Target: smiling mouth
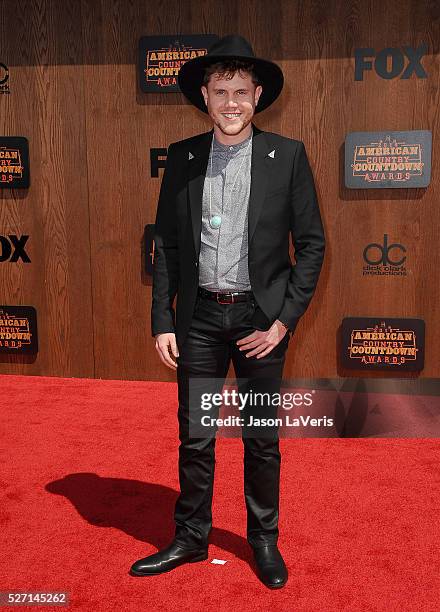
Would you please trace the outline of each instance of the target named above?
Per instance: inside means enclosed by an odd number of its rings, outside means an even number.
[[[229,120],[232,120],[241,116],[241,113],[223,113],[223,116]]]

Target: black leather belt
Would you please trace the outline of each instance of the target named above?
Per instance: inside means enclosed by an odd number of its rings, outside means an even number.
[[[203,288],[199,287],[198,294],[202,297],[210,299],[216,301],[221,304],[230,304],[238,302],[248,301],[255,298],[252,291],[223,292],[215,292],[209,291]]]

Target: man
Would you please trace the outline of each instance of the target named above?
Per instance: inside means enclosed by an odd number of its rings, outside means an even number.
[[[212,119],[213,130],[170,145],[159,198],[155,230],[155,252],[153,282],[152,333],[156,338],[156,348],[163,363],[178,372],[179,466],[180,493],[175,509],[176,536],[167,548],[132,564],[131,575],[142,576],[160,574],[187,562],[203,561],[208,555],[208,537],[212,527],[211,508],[214,472],[215,425],[208,436],[195,432],[202,412],[190,389],[220,391],[232,360],[241,388],[279,393],[286,352],[290,337],[313,296],[323,260],[324,234],[312,175],[303,142],[259,130],[252,122],[253,113],[264,111],[279,95],[283,86],[283,75],[278,65],[255,56],[249,43],[240,36],[231,35],[216,41],[207,54],[184,63],[179,74],[179,87],[189,100]],[[278,535],[280,454],[277,428],[248,427],[243,433],[245,497],[247,512],[247,539],[252,548],[258,574],[265,586],[278,589],[287,582],[287,569],[277,545]],[[258,405],[244,408],[247,416],[275,415],[276,408]],[[294,238],[295,266],[289,258],[289,232]],[[177,294],[176,317],[172,302]]]

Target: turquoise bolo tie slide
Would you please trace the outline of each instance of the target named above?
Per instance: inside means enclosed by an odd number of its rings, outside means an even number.
[[[218,229],[221,225],[221,218],[219,215],[215,215],[211,217],[210,222],[210,226],[214,229]]]

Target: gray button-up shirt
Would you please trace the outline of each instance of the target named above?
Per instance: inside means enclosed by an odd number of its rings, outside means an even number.
[[[212,180],[211,177],[211,151],[208,162],[203,194],[201,241],[199,264],[199,286],[212,291],[249,291],[251,288],[248,271],[248,207],[250,191],[250,181],[252,150],[252,133],[245,141],[234,145],[223,145],[213,135],[212,162]],[[211,216],[220,215],[222,220],[219,229],[213,229],[210,225],[209,199],[210,195],[210,180],[212,193]],[[231,190],[235,180],[235,186],[233,192]]]

